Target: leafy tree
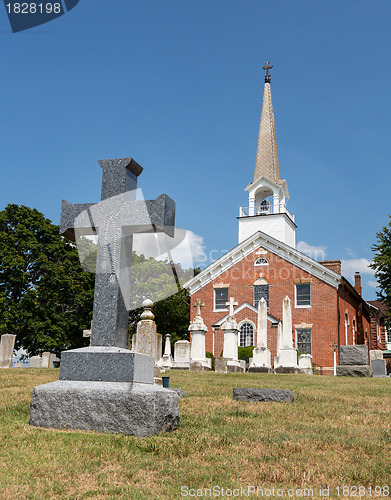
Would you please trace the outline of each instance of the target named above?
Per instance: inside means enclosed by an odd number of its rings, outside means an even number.
[[[16,334],[16,347],[24,347],[32,355],[47,351],[56,352],[85,345],[87,340],[82,338],[82,330],[90,325],[93,301],[94,274],[84,272],[81,267],[77,251],[74,245],[59,235],[59,228],[48,220],[38,210],[12,204],[6,207],[0,214],[0,334],[7,333]]]
[[[377,233],[377,243],[371,248],[375,253],[372,263],[370,267],[375,270],[375,277],[379,284],[380,290],[377,294],[379,299],[384,301],[388,307],[388,308],[391,313],[391,219],[388,225],[384,227],[381,231]]]
[[[144,299],[149,298],[154,301],[153,311],[158,332],[164,336],[170,333],[172,342],[183,339],[190,339],[188,330],[190,319],[190,298],[187,290],[181,289],[180,284],[199,273],[200,269],[191,269],[183,270],[179,264],[173,265],[169,262],[158,261],[152,258],[146,258],[133,252],[132,267],[132,286],[135,290],[132,294],[132,301],[140,305]],[[130,334],[134,334],[143,309],[139,307],[130,311]]]

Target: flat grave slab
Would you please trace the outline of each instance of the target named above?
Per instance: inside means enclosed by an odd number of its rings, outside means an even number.
[[[294,396],[292,392],[288,390],[270,389],[239,388],[233,388],[233,399],[241,401],[266,402],[288,402],[292,403],[294,399]]]

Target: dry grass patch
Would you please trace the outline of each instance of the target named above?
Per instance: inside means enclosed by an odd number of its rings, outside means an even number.
[[[335,487],[345,485],[386,485],[389,481],[391,430],[390,418],[391,402],[389,379],[343,379],[331,377],[251,374],[229,374],[170,372],[170,386],[183,388],[190,396],[180,400],[181,421],[177,432],[139,439],[135,437],[84,432],[48,430],[33,428],[28,425],[31,392],[34,386],[58,379],[58,370],[0,370],[0,498],[59,499],[170,499],[181,498],[181,487],[204,488],[216,486],[228,488],[253,485],[265,488],[312,488],[316,492],[330,484],[330,498],[336,498]],[[295,403],[247,403],[232,400],[233,387],[255,387],[289,389],[295,394]]]

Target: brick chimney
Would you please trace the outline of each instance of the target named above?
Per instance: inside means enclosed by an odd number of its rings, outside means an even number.
[[[341,275],[341,261],[339,260],[328,260],[324,261],[320,261],[319,263],[333,271],[338,274]]]
[[[361,276],[359,272],[356,272],[355,275],[355,283],[354,287],[359,294],[362,295],[361,277]]]

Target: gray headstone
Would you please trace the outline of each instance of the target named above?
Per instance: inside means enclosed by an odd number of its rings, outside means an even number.
[[[265,402],[288,402],[292,403],[294,399],[294,396],[292,392],[288,390],[266,389],[239,388],[238,388],[233,388],[233,399],[242,401]]]
[[[151,356],[147,356],[124,349],[114,348],[105,348],[92,346],[63,352],[61,357],[60,374],[60,380],[85,381],[128,382],[148,383],[152,385],[153,381],[154,360]]]
[[[376,358],[378,359],[372,359],[371,363],[371,367],[373,371],[373,377],[379,377],[377,378],[383,377],[387,377],[386,359],[380,359]]]
[[[32,368],[41,368],[42,366],[42,360],[41,356],[32,356],[29,360],[29,367]]]
[[[225,358],[221,357],[217,358],[215,358],[215,372],[218,373],[227,373],[228,371],[227,361]]]
[[[58,381],[33,388],[30,417],[30,425],[49,428],[79,430],[93,430],[108,433],[117,433],[142,437],[158,433],[162,431],[171,431],[177,428],[179,417],[178,401],[179,397],[176,393],[155,385],[131,383],[95,382],[74,382]]]
[[[340,366],[336,366],[336,372],[337,376],[363,377],[372,377],[372,369],[370,366],[366,365],[344,365]]]
[[[366,345],[346,345],[344,346],[340,346],[339,353],[339,365],[368,365],[369,361],[368,346]]]

